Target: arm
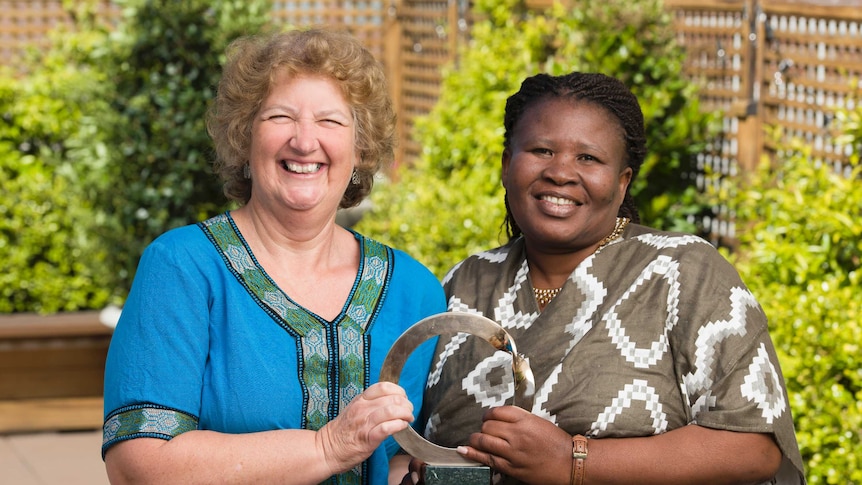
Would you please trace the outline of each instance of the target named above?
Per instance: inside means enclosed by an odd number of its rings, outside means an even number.
[[[402,479],[408,474],[408,467],[411,460],[411,456],[404,454],[397,454],[390,460],[389,485],[396,485],[402,483]]]
[[[634,479],[640,483],[689,484],[705,483],[722,484],[760,483],[770,480],[777,472],[783,456],[770,434],[739,432],[712,429],[696,425],[689,425],[664,434],[650,437],[597,440],[590,441],[592,462],[587,464],[587,471],[593,465],[591,483],[630,483]]]
[[[250,483],[269,482],[304,484],[316,484],[335,474],[348,470],[368,457],[386,437],[406,427],[413,420],[412,405],[400,387],[383,381],[370,387],[347,406],[344,412],[317,432],[309,430],[278,430],[244,434],[229,434],[200,430],[184,433],[169,441],[151,438],[139,438],[119,443],[108,450],[105,459],[109,478],[112,484],[139,483],[177,484]]]
[[[783,456],[771,435],[717,430],[695,425],[690,425],[659,435],[646,437],[590,439],[585,468],[586,484],[698,484],[702,483],[723,484],[759,483],[770,479],[776,474]],[[470,446],[457,448],[464,456],[493,467],[499,471],[528,483],[569,485],[571,479],[572,457],[571,436],[551,423],[520,408],[506,406],[492,409],[487,413],[480,433],[474,433],[470,439]]]

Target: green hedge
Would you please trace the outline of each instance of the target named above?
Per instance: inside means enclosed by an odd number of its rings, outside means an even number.
[[[265,0],[126,0],[123,22],[111,36],[112,51],[101,65],[111,78],[116,94],[110,102],[119,120],[106,129],[116,158],[106,171],[116,190],[103,192],[97,202],[115,218],[122,229],[108,235],[108,244],[123,250],[114,252],[110,264],[117,270],[123,290],[130,286],[139,257],[146,245],[166,230],[205,219],[228,208],[221,184],[212,171],[213,151],[205,126],[205,114],[219,80],[225,49],[229,42],[240,35],[258,32],[267,20],[269,2]]]
[[[268,0],[118,0],[125,13],[119,26],[99,26],[93,0],[66,3],[76,21],[74,31],[58,30],[47,53],[32,52],[16,69],[0,71],[0,254],[0,312],[50,312],[102,308],[108,303],[123,303],[141,252],[152,239],[172,227],[192,223],[229,207],[211,168],[211,144],[204,127],[204,114],[215,89],[226,44],[239,35],[259,31],[267,20]]]
[[[81,62],[81,51],[93,52],[103,39],[97,32],[85,35],[67,36],[63,43],[46,55],[35,56],[29,63],[35,69],[23,77],[9,70],[0,73],[0,183],[3,189],[0,193],[0,313],[34,311],[46,313],[102,307],[108,302],[116,283],[114,271],[106,264],[111,248],[104,245],[99,235],[110,230],[110,221],[93,202],[94,195],[110,187],[104,175],[109,150],[99,124],[110,122],[111,112],[106,101],[111,96],[103,74]]]
[[[729,257],[759,300],[770,320],[771,331],[784,371],[799,442],[810,483],[849,484],[862,483],[862,319],[862,270],[862,192],[858,186],[862,173],[856,153],[851,174],[836,170],[833,166],[813,161],[807,146],[789,146],[773,165],[766,163],[742,182],[744,189],[722,195],[722,200],[731,200],[740,229],[739,250]],[[858,149],[861,138],[857,136],[855,145]]]

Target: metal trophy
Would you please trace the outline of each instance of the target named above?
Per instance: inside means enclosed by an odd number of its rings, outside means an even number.
[[[481,315],[459,312],[446,312],[427,317],[410,327],[396,340],[386,357],[381,369],[380,380],[398,383],[405,361],[417,347],[430,338],[449,332],[463,332],[484,339],[496,349],[510,353],[512,357],[515,382],[515,404],[530,410],[535,390],[534,378],[527,359],[517,352],[515,343],[507,331],[495,322]],[[424,439],[410,426],[392,436],[407,453],[425,462],[424,481],[425,485],[491,485],[492,470],[488,467],[464,458],[453,448],[442,447]]]

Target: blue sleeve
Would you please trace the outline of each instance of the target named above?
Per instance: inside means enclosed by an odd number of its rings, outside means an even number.
[[[129,295],[112,338],[107,358],[104,387],[105,437],[103,451],[116,442],[142,436],[168,439],[196,427],[200,411],[203,376],[209,343],[208,324],[208,297],[202,277],[192,264],[187,244],[171,244],[176,239],[162,237],[151,244],[143,254]]]

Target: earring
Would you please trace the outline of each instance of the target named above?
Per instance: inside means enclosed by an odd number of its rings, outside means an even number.
[[[360,183],[360,178],[357,170],[355,169],[354,168],[351,178],[351,183],[355,185],[359,185]]]
[[[243,175],[245,179],[250,179],[251,177],[250,167],[248,163],[246,163],[243,167]]]

